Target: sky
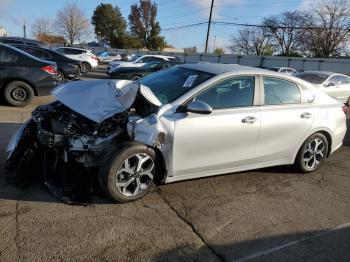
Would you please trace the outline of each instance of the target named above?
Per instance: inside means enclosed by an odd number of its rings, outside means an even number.
[[[211,0],[153,0],[158,6],[158,13],[157,17],[162,29],[161,33],[166,39],[169,44],[177,48],[196,46],[199,51],[204,51],[207,28],[207,24],[189,28],[172,30],[170,28],[197,23],[207,22],[209,16]],[[306,9],[316,1],[314,0],[286,0],[282,1],[274,0],[214,0],[214,4],[212,21],[218,21],[257,24],[260,23],[265,16],[277,15],[285,11],[301,10]],[[63,8],[64,4],[73,0],[0,0],[0,26],[4,26],[11,36],[23,36],[23,23],[25,23],[27,28],[27,36],[32,37],[31,32],[31,26],[36,18],[50,18],[50,21],[54,22],[58,10]],[[210,51],[217,47],[221,47],[227,50],[230,43],[231,36],[236,33],[239,28],[236,26],[212,25],[210,33],[209,46]],[[120,8],[125,19],[129,16],[131,5],[138,2],[138,0],[112,0],[108,1],[92,0],[76,0],[75,2],[81,7],[87,18],[91,19],[94,10],[99,3],[109,3]],[[95,40],[93,32],[85,38],[88,41]]]

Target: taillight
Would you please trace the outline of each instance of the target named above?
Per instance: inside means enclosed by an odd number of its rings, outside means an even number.
[[[41,68],[42,70],[50,74],[56,74],[57,73],[54,67],[52,66],[45,66]]]
[[[349,110],[348,106],[344,104],[342,107],[343,112],[346,114],[350,111]]]
[[[91,56],[92,59],[97,60],[98,60],[96,56]]]

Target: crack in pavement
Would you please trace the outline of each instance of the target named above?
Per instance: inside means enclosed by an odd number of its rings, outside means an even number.
[[[14,241],[17,252],[17,261],[20,261],[20,256],[18,240],[19,232],[19,225],[18,221],[19,211],[19,200],[17,200],[15,210],[15,232]]]
[[[190,227],[192,231],[200,240],[215,256],[219,261],[224,262],[226,261],[223,255],[219,253],[209,244],[206,241],[200,234],[196,229],[192,223],[185,218],[174,208],[173,207],[168,200],[166,200],[162,195],[161,190],[158,186],[156,190],[156,191],[160,197],[164,202],[177,216],[179,218],[184,222]]]

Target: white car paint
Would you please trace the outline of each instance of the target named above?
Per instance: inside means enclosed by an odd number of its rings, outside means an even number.
[[[91,50],[82,49],[78,48],[68,47],[57,47],[59,48],[55,48],[54,50],[72,59],[81,61],[89,64],[91,68],[94,68],[98,66],[98,61],[97,57],[93,54]]]
[[[170,59],[174,59],[176,58],[172,56],[156,55],[142,55],[134,61],[130,62],[126,61],[114,61],[109,63],[107,69],[107,70],[110,74],[115,68],[122,67],[141,67],[147,63],[156,60],[154,59],[158,59],[160,61],[169,61]]]

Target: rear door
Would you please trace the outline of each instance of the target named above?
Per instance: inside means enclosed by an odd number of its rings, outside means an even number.
[[[304,103],[301,98],[302,88],[297,84],[285,79],[276,77],[262,76],[260,82],[262,83],[261,90],[261,104],[260,108],[261,116],[261,124],[259,137],[256,149],[256,163],[263,163],[285,159],[305,137],[306,134],[311,127],[314,117],[314,111],[309,103]]]
[[[13,50],[4,46],[0,46],[0,83],[9,76],[17,76],[17,70],[19,59],[19,54]]]
[[[346,76],[341,75],[337,75],[336,78],[336,85],[335,85],[333,93],[334,93],[334,96],[340,99],[345,103],[349,99],[350,95],[350,78]]]

